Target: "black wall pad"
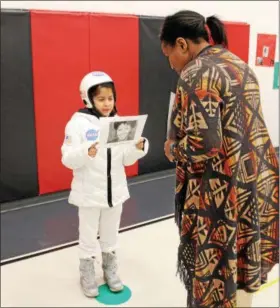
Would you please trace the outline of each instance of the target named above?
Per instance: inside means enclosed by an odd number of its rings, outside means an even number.
[[[60,200],[65,200],[68,198],[70,190],[67,190],[54,193],[41,195],[34,197],[16,200],[15,201],[5,202],[0,204],[0,214],[5,213],[9,211],[12,211],[35,206],[45,204],[53,203]],[[175,168],[171,169],[153,173],[149,173],[134,177],[127,178],[129,189],[131,185],[132,186],[138,185],[145,182],[152,182],[159,179],[170,177],[175,177]]]
[[[140,114],[149,114],[143,135],[149,139],[150,143],[150,150],[147,156],[139,161],[139,174],[150,172],[154,172],[175,167],[167,159],[164,154],[164,143],[166,139],[166,128],[169,105],[170,91],[175,92],[178,75],[172,71],[169,65],[168,60],[162,53],[161,48],[161,44],[159,38],[160,29],[164,18],[148,17],[140,16],[139,21],[139,57],[140,65],[139,79],[140,83],[139,90],[140,96],[139,100],[140,104],[139,108]]]
[[[37,168],[36,154],[33,95],[32,62],[31,48],[30,13],[24,10],[1,10],[1,114],[0,118],[1,132],[0,140],[1,144],[0,154],[1,160],[0,185],[0,202],[5,202],[27,197],[36,196],[38,193]]]

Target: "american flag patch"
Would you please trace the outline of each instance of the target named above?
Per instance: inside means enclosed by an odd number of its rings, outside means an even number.
[[[69,144],[67,145],[71,144],[72,141],[71,136],[67,135],[65,137],[65,142],[64,140],[65,144]]]

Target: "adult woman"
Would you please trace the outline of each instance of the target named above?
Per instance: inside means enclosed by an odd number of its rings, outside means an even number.
[[[180,231],[180,244],[178,254],[178,270],[188,291],[188,307],[236,307],[236,289],[240,289],[252,293],[257,291],[267,278],[267,274],[279,260],[278,228],[279,222],[279,165],[262,114],[258,81],[253,71],[239,58],[227,50],[227,38],[224,26],[220,20],[213,16],[206,19],[200,14],[190,11],[181,11],[165,19],[160,36],[163,54],[168,57],[171,67],[180,74],[171,120],[171,128],[168,139],[165,144],[165,153],[169,160],[176,161],[177,184],[176,189],[176,216]],[[210,45],[210,38],[215,45]]]

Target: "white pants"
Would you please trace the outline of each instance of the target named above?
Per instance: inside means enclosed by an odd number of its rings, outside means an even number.
[[[111,208],[95,208],[79,207],[79,258],[87,258],[96,257],[98,240],[97,241],[98,232],[100,237],[99,241],[101,250],[103,252],[110,252],[114,251],[117,247],[117,241],[120,222],[122,211],[122,204]]]

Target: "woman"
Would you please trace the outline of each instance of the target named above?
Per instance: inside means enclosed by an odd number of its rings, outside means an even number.
[[[160,36],[163,54],[168,58],[171,67],[180,75],[171,120],[171,128],[168,139],[165,144],[165,153],[169,160],[176,162],[176,216],[180,231],[180,244],[178,254],[178,270],[188,292],[188,307],[223,307],[250,306],[243,302],[239,304],[240,294],[237,289],[246,294],[256,292],[267,279],[267,274],[279,260],[278,228],[279,224],[279,168],[278,161],[265,124],[261,108],[259,86],[256,76],[246,63],[227,50],[227,36],[222,22],[213,16],[206,19],[200,14],[190,11],[181,11],[165,19]]]

